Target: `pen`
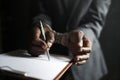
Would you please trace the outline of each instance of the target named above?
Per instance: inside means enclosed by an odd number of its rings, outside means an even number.
[[[40,20],[40,28],[43,39],[44,40],[46,41],[45,33],[42,22]],[[48,50],[47,48],[46,54],[47,52],[48,60],[50,60],[49,48]]]

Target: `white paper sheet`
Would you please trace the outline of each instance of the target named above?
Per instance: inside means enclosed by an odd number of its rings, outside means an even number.
[[[0,55],[0,67],[3,67],[1,68],[7,70],[12,71],[8,68],[4,66],[6,66],[10,67],[15,70],[25,72],[28,74],[26,76],[42,80],[53,80],[63,68],[67,65],[70,60],[70,58],[64,56],[56,55],[51,55],[50,57],[50,61],[48,60],[46,55],[42,55],[38,57],[30,57],[28,53],[26,52],[28,51],[22,50],[17,50],[19,51],[14,51],[9,53],[1,54]]]

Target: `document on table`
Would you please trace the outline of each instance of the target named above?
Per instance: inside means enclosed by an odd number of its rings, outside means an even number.
[[[15,71],[16,71],[20,72],[18,71],[25,73],[24,77],[25,75],[25,77],[29,77],[42,80],[54,80],[57,75],[58,77],[58,73],[59,75],[60,73],[66,66],[67,65],[68,65],[71,60],[71,58],[69,57],[64,56],[60,55],[55,55],[51,54],[50,58],[50,62],[48,59],[46,55],[41,55],[38,57],[31,57],[26,50],[16,50],[18,51],[14,51],[6,53],[0,54],[0,69],[5,70],[12,71],[10,72]]]

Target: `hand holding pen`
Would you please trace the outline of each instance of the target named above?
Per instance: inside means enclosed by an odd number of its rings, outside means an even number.
[[[33,28],[30,35],[30,39],[29,48],[28,52],[33,56],[37,56],[36,57],[42,54],[47,54],[49,61],[50,59],[49,50],[53,43],[55,39],[54,40],[54,35],[51,28],[46,24],[44,24],[40,21],[39,23],[40,24],[34,27]]]

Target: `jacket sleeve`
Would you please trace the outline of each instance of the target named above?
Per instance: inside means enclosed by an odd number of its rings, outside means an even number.
[[[47,16],[47,11],[44,6],[44,0],[37,0],[35,4],[36,8],[35,6],[36,12],[36,14],[32,21],[33,21],[33,26],[38,25],[40,20],[44,23],[49,24],[47,25],[51,25],[51,20],[49,16],[48,14]]]
[[[93,0],[86,14],[81,21],[79,27],[76,27],[85,33],[88,38],[92,41],[96,38],[99,38],[101,31],[104,25],[105,21],[109,8],[111,1],[109,0]]]

